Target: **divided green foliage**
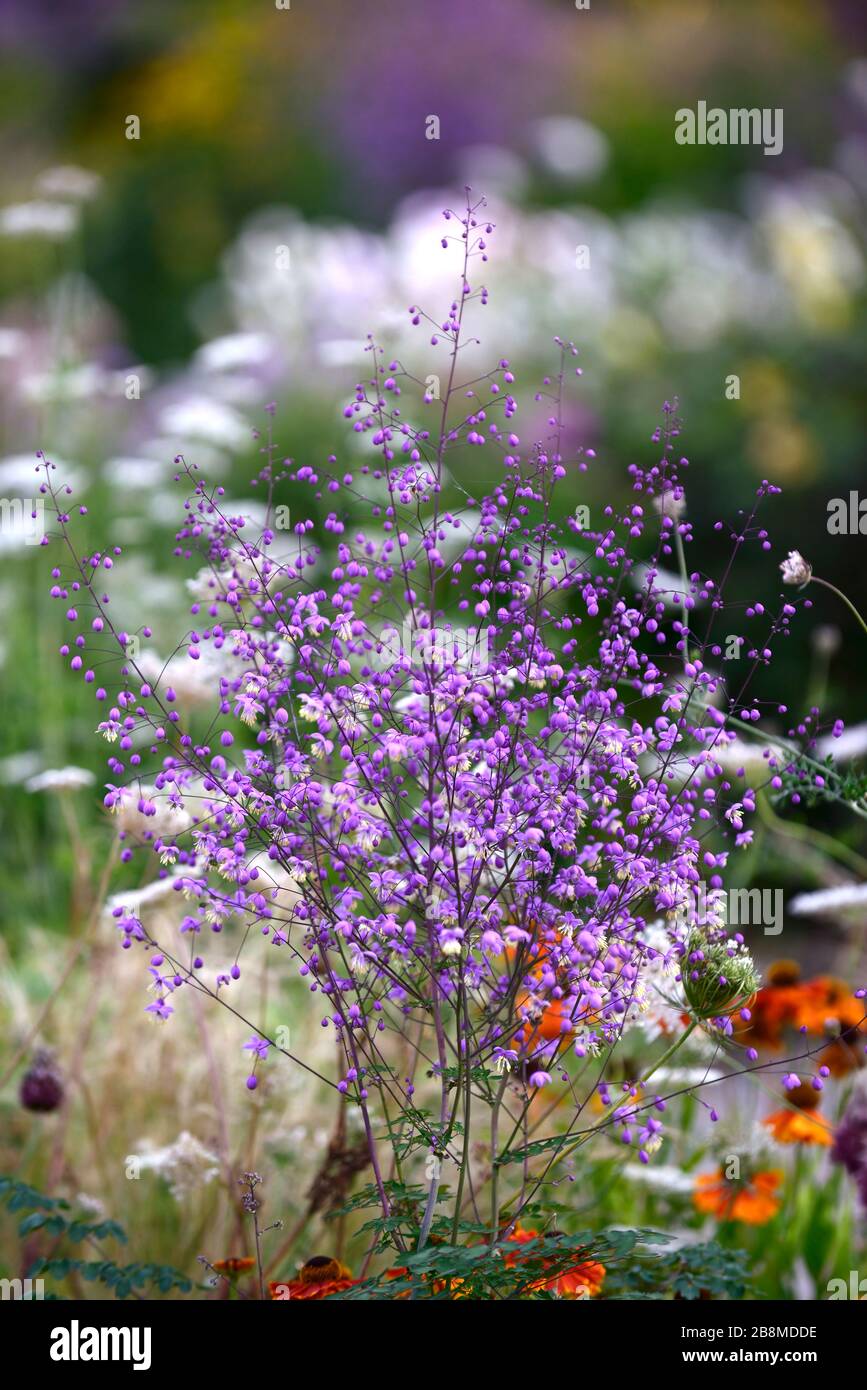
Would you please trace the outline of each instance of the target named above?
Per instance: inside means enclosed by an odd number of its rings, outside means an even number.
[[[122,1267],[106,1257],[96,1260],[54,1255],[35,1259],[27,1271],[27,1277],[48,1279],[61,1283],[74,1274],[87,1281],[101,1283],[119,1299],[127,1298],[141,1289],[150,1288],[164,1294],[176,1289],[183,1293],[191,1292],[194,1284],[187,1276],[170,1266],[145,1263],[132,1263]],[[109,1219],[92,1222],[77,1218],[71,1219],[63,1213],[70,1211],[70,1204],[62,1198],[53,1198],[9,1176],[0,1176],[0,1199],[12,1213],[28,1211],[18,1225],[18,1235],[22,1239],[38,1231],[74,1245],[87,1241],[99,1242],[108,1238],[126,1245],[127,1236],[123,1226]]]

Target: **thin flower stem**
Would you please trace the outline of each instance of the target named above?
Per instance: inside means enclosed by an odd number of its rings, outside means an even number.
[[[504,1073],[491,1107],[490,1132],[490,1149],[492,1162],[491,1179],[491,1249],[496,1243],[499,1227],[499,1168],[495,1161],[497,1156],[499,1111],[508,1080],[508,1073]]]
[[[763,794],[758,794],[757,804],[760,817],[774,834],[821,847],[827,855],[842,860],[861,875],[867,874],[867,860],[845,844],[811,826],[807,826],[797,822],[788,822],[778,817]]]
[[[258,1221],[258,1214],[254,1212],[254,1224],[257,1264],[260,1301],[265,1301],[264,1278],[261,1247],[261,1234]]]
[[[692,1019],[684,1031],[666,1051],[657,1060],[651,1068],[637,1084],[639,1088],[643,1088],[651,1078],[684,1044],[698,1025],[698,1020]],[[614,1102],[604,1111],[597,1124],[590,1129],[587,1133],[580,1136],[569,1146],[558,1154],[558,1159],[561,1161],[586,1142],[588,1138],[608,1122],[612,1115],[623,1106],[625,1102],[621,1099]]]
[[[779,735],[762,730],[761,739],[775,745],[787,752],[794,758],[799,759],[805,764],[827,777],[829,768],[803,752],[788,740]],[[726,714],[726,722],[749,733],[755,738],[756,734],[755,726],[731,714]],[[838,795],[837,801],[862,818],[867,819],[867,809]]]
[[[819,584],[828,589],[843,601],[857,620],[865,634],[867,634],[867,623],[858,610],[845,594],[838,588],[829,582],[812,574],[810,582]]]

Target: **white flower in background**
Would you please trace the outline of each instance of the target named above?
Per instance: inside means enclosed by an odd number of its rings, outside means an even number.
[[[535,121],[531,132],[535,147],[542,162],[550,172],[571,182],[578,180],[590,180],[603,172],[609,160],[609,148],[607,139],[596,127],[578,117],[554,116]]]
[[[764,233],[776,271],[802,320],[818,328],[838,327],[845,319],[850,296],[864,281],[864,258],[846,222],[856,225],[860,213],[850,184],[838,175],[825,171],[812,171],[796,182],[764,182],[760,198],[759,229]]]
[[[103,183],[101,177],[96,173],[74,165],[64,165],[51,168],[43,172],[36,180],[36,188],[38,192],[50,198],[65,198],[75,201],[87,201],[95,197]]]
[[[37,751],[30,750],[8,756],[0,761],[0,783],[7,785],[19,785],[35,775],[40,770],[41,758]]]
[[[27,344],[27,336],[22,330],[7,327],[0,327],[0,359],[9,360],[19,357],[25,349]]]
[[[847,761],[864,755],[867,751],[867,723],[861,723],[845,729],[839,737],[827,735],[818,740],[816,756],[821,759],[831,756],[837,761]]]
[[[60,401],[69,403],[104,398],[116,398],[124,395],[130,373],[137,377],[140,389],[149,384],[153,374],[141,363],[122,372],[107,369],[95,362],[85,362],[73,367],[48,369],[23,375],[18,386],[24,399],[36,402]]]
[[[167,464],[156,459],[130,456],[122,456],[109,459],[103,464],[102,473],[106,482],[121,492],[131,489],[149,490],[168,479],[172,475]]]
[[[137,446],[138,452],[141,456],[155,459],[171,468],[170,476],[174,477],[181,465],[175,464],[175,459],[180,455],[185,455],[192,447],[195,456],[190,459],[201,471],[209,476],[218,476],[225,472],[229,465],[229,458],[226,451],[202,440],[193,440],[188,436],[175,435],[171,436],[158,435],[144,441]],[[173,492],[172,514],[176,513],[177,503],[177,494]]]
[[[528,170],[524,161],[512,151],[500,145],[490,144],[476,144],[464,148],[458,153],[456,171],[462,182],[473,187],[485,188],[489,201],[500,203],[501,199],[521,199],[526,191],[528,183]]]
[[[212,642],[202,643],[198,660],[191,659],[185,651],[177,652],[166,660],[151,649],[144,650],[137,659],[136,664],[144,679],[161,691],[169,687],[174,689],[179,700],[182,704],[208,707],[213,704],[215,688],[220,678],[235,679],[243,675],[244,665],[234,654],[232,642],[227,641],[218,649]]]
[[[684,513],[686,509],[686,498],[682,489],[670,488],[653,497],[653,506],[658,515],[678,520]]]
[[[0,528],[0,552],[19,552],[23,547],[38,544],[44,534],[44,508],[41,514],[37,508],[34,516],[34,504],[40,499],[30,498],[30,504],[21,506],[19,510],[9,509],[3,515],[3,522]]]
[[[134,616],[138,611],[143,593],[147,592],[149,611],[163,610],[174,615],[182,598],[182,589],[177,576],[153,569],[146,554],[140,552],[126,554],[124,564],[115,566],[112,576],[112,602],[120,612]],[[118,539],[122,530],[128,533],[124,544],[141,543],[142,527],[140,518],[121,517],[118,521]],[[170,520],[174,521],[176,510],[170,514]]]
[[[102,1200],[94,1195],[83,1192],[79,1192],[74,1199],[74,1204],[80,1211],[97,1220],[105,1219],[106,1209]]]
[[[654,1074],[654,1087],[663,1087],[677,1090],[698,1088],[705,1084],[721,1080],[726,1073],[707,1067],[700,1066],[661,1067]],[[696,1042],[706,1044],[699,1051],[718,1051],[718,1043],[708,1038],[706,1034],[698,1033],[692,1035]]]
[[[812,574],[812,567],[797,550],[793,550],[788,553],[787,559],[780,563],[780,568],[784,584],[803,586],[810,582]]]
[[[160,417],[160,428],[170,434],[193,440],[200,440],[230,450],[241,450],[249,445],[251,438],[250,428],[242,416],[232,408],[207,396],[201,395],[190,397],[163,408]]]
[[[639,1183],[665,1195],[678,1196],[691,1196],[695,1187],[695,1180],[694,1176],[673,1165],[636,1163],[626,1165],[622,1171],[622,1176],[632,1182]]]
[[[797,916],[844,916],[850,912],[863,912],[867,906],[867,883],[862,882],[842,885],[831,888],[796,895],[788,904],[790,914]]]
[[[268,362],[274,355],[275,346],[272,339],[265,334],[253,332],[241,332],[221,336],[206,343],[195,354],[194,365],[209,373],[218,373],[236,371],[258,367]]]
[[[6,206],[0,210],[0,235],[12,237],[42,237],[52,241],[66,240],[76,229],[79,220],[77,209],[66,202],[34,201]]]
[[[31,792],[73,790],[93,785],[95,780],[94,775],[88,770],[73,766],[68,766],[62,769],[48,769],[29,778],[25,784],[27,790]]]
[[[750,743],[739,738],[728,741],[721,736],[708,743],[708,759],[718,765],[726,772],[738,772],[743,770],[745,777],[749,779],[768,774],[769,768],[768,760],[765,754],[771,752],[757,743]]]
[[[816,651],[825,656],[833,656],[839,651],[842,640],[842,633],[836,625],[830,624],[821,624],[812,631],[811,639]]]
[[[165,878],[156,880],[142,888],[118,892],[107,899],[102,912],[107,917],[111,917],[117,908],[123,908],[134,912],[139,917],[144,910],[164,901],[175,894],[175,884],[180,876],[187,878],[195,878],[203,871],[199,864],[192,865],[188,864],[178,868],[177,874],[169,873]]]
[[[588,207],[526,211],[500,198],[495,254],[484,270],[490,294],[486,339],[521,325],[515,355],[547,351],[551,338],[569,318],[581,318],[586,341],[597,341],[602,357],[611,364],[642,362],[657,356],[666,337],[686,346],[707,344],[726,332],[745,328],[766,330],[771,322],[787,321],[788,299],[778,281],[758,262],[746,219],[703,213],[647,211],[614,222]],[[391,351],[422,377],[424,340],[402,311],[381,307],[418,302],[431,307],[451,297],[454,268],[450,257],[431,254],[431,214],[455,199],[453,189],[415,194],[400,206],[389,229],[380,235],[345,226],[310,226],[289,210],[269,209],[253,217],[224,258],[224,274],[235,323],[241,332],[267,332],[282,348],[296,373],[308,374],[320,364],[360,362],[367,331],[387,335]],[[569,121],[537,128],[550,157],[562,166],[598,159],[598,134]],[[593,275],[576,270],[576,247],[592,246]],[[484,348],[470,350],[484,360]]]
[[[187,1131],[183,1131],[173,1144],[160,1148],[154,1147],[150,1141],[144,1141],[139,1147],[141,1151],[136,1155],[140,1169],[152,1171],[165,1180],[173,1197],[180,1202],[194,1195],[199,1188],[212,1181],[220,1172],[219,1158]]]
[[[192,817],[186,807],[172,804],[170,794],[148,785],[137,784],[124,788],[124,793],[114,807],[121,829],[140,838],[146,835],[155,838],[171,837],[181,834],[192,825]],[[148,808],[140,810],[139,802]]]
[[[691,595],[693,587],[678,574],[664,570],[655,565],[637,564],[630,571],[630,581],[634,589],[640,592],[646,589],[652,575],[652,590],[654,597],[658,596],[667,607],[682,608],[682,597]],[[696,604],[701,600],[695,595]]]
[[[32,454],[18,454],[0,458],[0,491],[26,497],[37,498],[39,485],[46,479],[44,465]],[[86,482],[85,476],[66,460],[50,453],[47,460],[55,466],[50,475],[56,486],[70,485],[77,492],[81,491]]]
[[[672,997],[677,966],[677,958],[671,936],[660,919],[645,926],[641,937],[648,953],[642,966],[640,980],[634,992],[633,1003],[626,1020],[624,1031],[639,1027],[650,1042],[660,1037],[675,1036],[682,1030],[682,1007]]]

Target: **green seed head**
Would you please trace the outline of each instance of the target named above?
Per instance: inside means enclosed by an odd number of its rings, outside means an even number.
[[[697,1020],[707,1020],[728,1015],[759,988],[760,977],[743,941],[727,937],[724,932],[704,928],[694,931],[690,936],[681,965],[683,991],[691,1013]]]

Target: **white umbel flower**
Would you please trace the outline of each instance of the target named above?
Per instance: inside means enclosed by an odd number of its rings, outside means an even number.
[[[162,1148],[152,1147],[147,1141],[140,1146],[143,1151],[135,1156],[139,1169],[148,1169],[159,1175],[168,1183],[171,1194],[179,1202],[191,1197],[204,1185],[220,1174],[219,1157],[204,1146],[189,1132],[183,1131],[172,1144]]]
[[[29,778],[25,784],[27,790],[34,793],[44,791],[62,791],[73,790],[93,785],[95,779],[91,771],[73,766],[68,766],[61,769],[48,769]]]
[[[798,894],[789,902],[789,911],[796,916],[844,915],[848,912],[863,911],[867,905],[867,883],[863,882],[843,885],[807,893]]]

